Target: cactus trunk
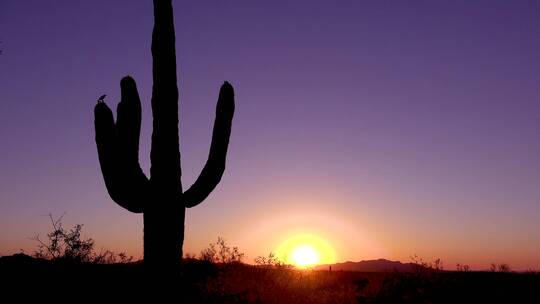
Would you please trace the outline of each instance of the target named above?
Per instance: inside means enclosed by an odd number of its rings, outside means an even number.
[[[159,266],[160,265],[165,266],[178,264],[181,260],[182,256],[182,246],[184,238],[184,228],[185,208],[176,208],[177,210],[150,211],[143,214],[144,222],[144,260],[146,264]]]
[[[152,138],[150,178],[146,177],[140,167],[138,157],[141,120],[141,104],[135,82],[129,75],[121,80],[121,100],[117,108],[117,118],[115,123],[111,109],[100,99],[95,107],[95,119],[96,141],[100,164],[106,187],[111,198],[119,205],[132,212],[143,213],[144,229],[144,261],[146,265],[155,266],[160,268],[177,265],[181,262],[184,231],[185,208],[190,208],[199,204],[210,194],[220,181],[225,169],[226,157],[234,112],[234,89],[227,81],[221,87],[216,108],[216,115],[208,160],[194,184],[184,192],[182,191],[178,128],[178,93],[176,71],[174,22],[171,0],[154,0],[154,28],[152,38],[153,82],[152,98],[153,128]]]

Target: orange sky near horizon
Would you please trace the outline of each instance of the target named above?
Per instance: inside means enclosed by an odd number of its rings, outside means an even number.
[[[275,208],[260,210],[248,209],[236,215],[237,219],[223,217],[220,221],[206,223],[198,218],[213,212],[211,203],[206,207],[188,210],[186,221],[186,236],[183,253],[197,254],[220,236],[231,246],[238,246],[241,252],[246,253],[244,262],[253,263],[256,256],[266,256],[271,252],[275,252],[279,245],[289,238],[301,234],[313,234],[325,241],[333,248],[336,254],[336,262],[355,261],[384,258],[409,263],[415,254],[427,263],[441,257],[445,269],[454,270],[457,263],[469,265],[474,270],[488,269],[491,263],[506,263],[516,270],[540,269],[540,259],[522,254],[523,247],[519,243],[526,244],[527,240],[509,240],[507,249],[490,243],[489,237],[471,242],[467,240],[453,239],[452,230],[425,230],[420,226],[411,231],[409,223],[397,214],[386,216],[386,223],[373,220],[378,208],[365,209],[362,215],[338,208],[339,202],[337,197],[290,196],[290,197],[275,196],[267,199],[275,202]],[[92,237],[96,242],[96,250],[110,249],[119,252],[126,252],[137,259],[142,257],[142,221],[140,216],[122,212],[118,207],[111,204],[112,215],[100,220],[86,218],[86,223],[83,229],[85,237]],[[32,240],[25,238],[13,239],[14,233],[8,238],[4,231],[1,236],[13,243],[1,242],[0,255],[15,253],[22,249],[29,254],[37,244]],[[32,227],[34,232],[26,230],[29,237],[39,232],[43,238],[49,227],[49,219],[45,216],[37,216],[33,225],[24,225],[27,229]],[[83,218],[67,213],[63,222],[66,228],[80,222],[84,222]],[[409,224],[408,229],[400,229],[399,225],[390,225],[391,222],[399,220],[402,225]],[[334,206],[324,203],[331,199],[335,200]],[[104,228],[101,221],[109,223]],[[295,208],[286,207],[294,204]],[[433,238],[434,233],[440,237]],[[259,204],[267,204],[264,200]],[[115,221],[110,217],[118,217]]]

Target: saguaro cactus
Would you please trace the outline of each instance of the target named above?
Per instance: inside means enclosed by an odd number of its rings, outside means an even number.
[[[153,120],[150,179],[146,177],[140,167],[138,156],[141,121],[141,104],[134,79],[128,76],[121,80],[121,100],[117,108],[117,118],[115,124],[111,109],[101,100],[95,107],[95,126],[97,147],[101,169],[109,195],[119,205],[132,212],[143,213],[144,229],[144,262],[148,265],[174,266],[181,262],[184,231],[185,208],[191,208],[202,202],[219,183],[225,168],[226,156],[234,111],[234,88],[226,81],[222,86],[219,93],[211,145],[208,159],[199,177],[187,191],[182,192],[178,128],[178,90],[177,85],[173,13],[171,0],[154,0],[154,26],[152,38],[153,76],[152,106]]]

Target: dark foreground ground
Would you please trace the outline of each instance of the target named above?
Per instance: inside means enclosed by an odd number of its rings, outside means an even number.
[[[218,265],[190,259],[184,263],[179,275],[167,275],[147,272],[140,263],[116,264],[74,264],[44,261],[21,255],[0,258],[0,293],[4,303],[23,303],[33,300],[56,303],[60,302],[119,301],[123,303],[133,300],[153,299],[152,303],[540,303],[540,275],[536,273],[466,272],[447,272],[430,269],[421,269],[411,272],[383,272],[300,271],[282,267],[264,267],[241,264]]]

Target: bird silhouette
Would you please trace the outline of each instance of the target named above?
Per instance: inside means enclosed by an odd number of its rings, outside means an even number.
[[[99,103],[103,103],[105,98],[107,95],[103,94],[105,95],[101,95],[98,99],[97,102]]]

